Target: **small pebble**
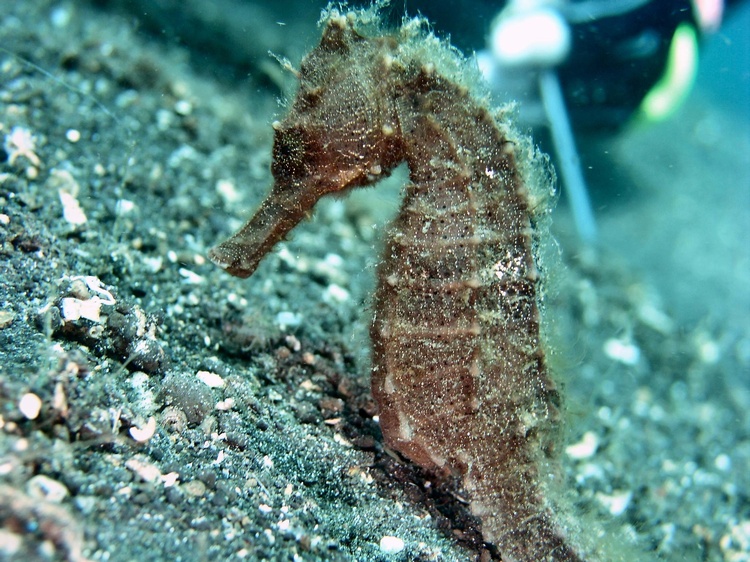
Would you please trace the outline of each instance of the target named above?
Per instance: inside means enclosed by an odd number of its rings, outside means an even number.
[[[640,358],[640,349],[634,344],[628,341],[616,339],[613,338],[606,341],[604,345],[604,352],[609,358],[629,366],[633,366],[637,364]]]
[[[162,479],[162,474],[158,467],[149,461],[139,458],[134,457],[134,458],[129,459],[125,462],[125,466],[144,481],[153,483]]]
[[[180,409],[175,407],[169,406],[162,411],[161,416],[161,421],[162,425],[173,432],[180,433],[187,428],[188,422],[186,414]]]
[[[72,17],[72,8],[63,6],[58,6],[51,11],[50,18],[53,25],[58,28],[62,28],[66,27],[69,23]]]
[[[602,493],[597,493],[596,496],[599,501],[609,512],[612,516],[616,517],[624,513],[630,505],[633,495],[631,491],[617,491],[610,495]]]
[[[747,554],[750,549],[750,520],[742,520],[738,522],[733,522],[729,528],[730,532],[722,537],[719,542],[720,547],[725,554],[725,560],[729,560],[733,562],[746,562],[748,559]]]
[[[72,143],[76,143],[80,140],[81,136],[81,134],[78,130],[74,129],[70,129],[66,131],[66,137],[68,141]]]
[[[42,401],[35,393],[26,393],[21,398],[19,402],[19,409],[24,417],[25,417],[29,420],[33,420],[38,417],[42,406]]]
[[[718,343],[709,339],[705,339],[704,341],[699,342],[698,350],[700,359],[704,364],[713,365],[719,362],[721,358],[721,350]]]
[[[188,495],[194,497],[202,497],[206,492],[206,486],[202,481],[198,480],[193,480],[180,485],[181,489]]]
[[[350,299],[350,295],[349,291],[342,287],[336,284],[331,284],[327,286],[325,291],[323,295],[323,299],[327,304],[344,303]]]
[[[12,311],[8,310],[0,310],[0,329],[3,329],[11,325],[15,317],[15,315]]]
[[[227,398],[227,399],[217,402],[214,408],[219,411],[228,411],[232,409],[235,405],[235,400],[231,397]]]
[[[592,457],[595,453],[598,447],[598,438],[596,434],[590,431],[584,434],[580,442],[568,446],[565,450],[568,456],[574,459],[586,459]]]
[[[209,413],[213,410],[214,402],[211,390],[199,381],[189,376],[184,376],[174,373],[167,376],[164,380],[160,394],[161,399],[169,406],[173,406],[184,413],[189,425],[199,425]]]
[[[60,503],[70,494],[65,485],[55,480],[44,475],[36,475],[30,479],[26,484],[26,488],[29,495],[37,499],[48,501],[54,503]]]
[[[135,209],[136,205],[133,201],[126,199],[118,199],[115,206],[115,210],[118,216],[123,216],[131,212]]]
[[[226,179],[221,179],[217,181],[215,188],[217,192],[222,198],[227,206],[238,203],[242,198],[240,191],[238,191],[234,182]]]
[[[724,454],[720,454],[714,459],[714,464],[716,468],[724,472],[725,472],[731,469],[731,459],[728,455]]]
[[[18,534],[12,532],[6,529],[0,529],[0,555],[7,557],[8,560],[13,559],[21,548],[23,543],[23,538]]]
[[[387,554],[395,554],[400,553],[404,549],[405,545],[404,541],[398,537],[392,536],[383,536],[380,541],[379,547],[381,551]]]
[[[300,325],[302,321],[301,315],[291,312],[285,311],[277,314],[275,319],[277,323],[282,330],[286,329],[288,327],[295,327]]]
[[[180,115],[185,116],[189,115],[192,111],[193,107],[191,103],[187,100],[180,100],[175,103],[174,109],[176,113]]]

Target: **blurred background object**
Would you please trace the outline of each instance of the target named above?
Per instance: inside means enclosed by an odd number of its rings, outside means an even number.
[[[691,89],[698,66],[698,46],[704,33],[717,32],[728,8],[737,0],[517,0],[410,0],[390,3],[385,9],[394,25],[406,14],[424,14],[439,34],[450,37],[451,42],[468,54],[476,53],[479,68],[499,101],[516,101],[521,128],[532,128],[542,147],[553,154],[579,239],[587,245],[597,241],[596,218],[578,148],[579,141],[614,134],[630,123],[660,120],[672,115]],[[281,0],[276,2],[177,0],[94,0],[98,4],[131,11],[145,30],[188,44],[207,71],[232,78],[253,80],[260,87],[270,84],[284,92],[287,77],[268,51],[283,59],[298,60],[311,41],[314,30],[309,22],[317,18],[326,2],[315,0]],[[369,5],[369,1],[361,0],[351,4]]]

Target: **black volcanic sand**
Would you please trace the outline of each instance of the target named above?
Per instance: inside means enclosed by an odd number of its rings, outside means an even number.
[[[398,182],[345,199],[327,202],[247,280],[232,279],[205,260],[206,250],[242,223],[269,185],[271,122],[292,82],[265,53],[270,48],[295,62],[316,40],[317,7],[260,6],[235,17],[191,12],[194,2],[184,3],[185,26],[199,16],[234,22],[214,52],[209,23],[179,40],[148,19],[112,5],[33,0],[0,4],[0,430],[0,560],[474,560],[481,542],[457,494],[383,451],[368,384],[368,310],[381,228],[397,204]],[[572,234],[564,200],[554,214],[557,244],[545,262],[550,280],[545,306],[555,347],[551,360],[567,394],[567,449],[561,449],[571,497],[588,514],[630,534],[668,560],[750,561],[750,375],[749,116],[726,103],[714,76],[728,76],[729,87],[748,87],[738,69],[712,69],[677,115],[663,124],[632,128],[613,139],[585,143],[584,163],[595,197],[602,242],[598,252],[582,249]],[[237,29],[247,31],[247,68],[220,53],[236,52]],[[404,549],[390,554],[383,537],[398,537]],[[728,46],[735,25],[706,49]]]

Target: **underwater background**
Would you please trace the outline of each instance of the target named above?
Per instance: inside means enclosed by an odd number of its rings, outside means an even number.
[[[205,251],[241,224],[268,190],[272,124],[294,92],[294,79],[268,51],[294,65],[317,41],[321,1],[0,1],[0,525],[0,560],[475,560],[483,550],[481,540],[457,498],[428,484],[430,476],[384,453],[369,392],[368,351],[369,303],[382,228],[397,207],[401,176],[379,188],[326,203],[247,280],[233,279],[207,262]],[[696,84],[683,106],[663,123],[629,124],[615,134],[578,138],[600,235],[595,250],[579,243],[564,194],[553,214],[546,311],[557,375],[564,385],[567,405],[566,443],[561,455],[573,502],[590,518],[607,522],[665,560],[750,561],[750,38],[750,5],[738,3],[718,32],[704,38]],[[492,3],[461,2],[454,35],[463,32],[460,23],[492,12]],[[395,22],[403,5],[394,1]]]

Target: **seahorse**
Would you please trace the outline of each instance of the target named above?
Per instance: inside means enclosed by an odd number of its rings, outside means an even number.
[[[379,419],[386,446],[440,476],[459,479],[486,541],[495,546],[505,561],[584,560],[583,549],[572,542],[559,519],[548,492],[559,417],[560,395],[548,373],[540,328],[540,272],[535,260],[535,225],[541,214],[540,187],[530,185],[544,175],[534,171],[544,166],[528,140],[515,133],[502,112],[493,114],[472,84],[465,58],[429,31],[423,19],[407,19],[397,31],[383,34],[377,7],[349,12],[330,7],[324,14],[321,43],[302,60],[298,73],[300,87],[285,119],[274,123],[273,189],[244,228],[210,251],[209,258],[232,275],[247,277],[254,272],[261,259],[303,219],[322,196],[376,183],[404,160],[410,172],[399,214],[388,228],[373,301],[372,342],[372,392],[379,406]]]

